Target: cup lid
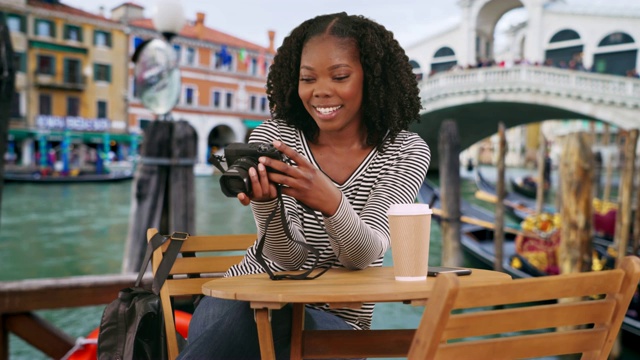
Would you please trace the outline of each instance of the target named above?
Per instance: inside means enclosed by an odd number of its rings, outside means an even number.
[[[425,215],[432,214],[432,209],[430,209],[428,204],[392,204],[388,210],[387,215]]]

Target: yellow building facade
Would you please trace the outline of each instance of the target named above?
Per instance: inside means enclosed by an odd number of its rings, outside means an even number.
[[[0,3],[0,11],[4,12],[12,43],[16,67],[16,87],[10,113],[9,136],[9,151],[14,153],[14,163],[21,166],[54,167],[56,162],[63,162],[65,172],[71,167],[89,167],[100,165],[95,163],[107,158],[108,153],[117,154],[111,158],[125,157],[136,150],[138,138],[129,134],[127,123],[128,63],[128,38],[124,25],[106,18],[99,14],[93,14],[66,5],[55,0],[8,0]],[[52,155],[46,159],[45,152]]]

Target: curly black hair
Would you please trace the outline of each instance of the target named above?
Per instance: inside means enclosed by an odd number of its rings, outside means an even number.
[[[367,132],[367,144],[381,149],[387,132],[392,140],[402,130],[406,130],[411,122],[418,121],[421,105],[417,80],[404,50],[394,38],[393,33],[381,25],[363,16],[347,14],[343,12],[318,16],[302,23],[289,34],[278,49],[270,68],[266,86],[270,109],[274,118],[281,119],[302,131],[308,139],[315,140],[319,130],[317,125],[305,108],[298,94],[301,54],[304,46],[313,37],[326,34],[341,38],[354,40],[359,50],[364,75],[362,113]]]

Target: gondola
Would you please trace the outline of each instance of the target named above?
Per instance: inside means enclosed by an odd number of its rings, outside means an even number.
[[[65,176],[43,175],[38,172],[8,172],[4,174],[4,182],[38,183],[44,184],[61,183],[84,183],[107,182],[123,181],[132,179],[134,175],[132,171],[118,171],[104,174],[82,174],[74,176],[69,175]]]
[[[504,200],[505,210],[509,212],[514,217],[519,220],[523,220],[528,216],[535,213],[536,204],[535,200],[531,198],[518,193],[505,191]],[[476,184],[479,190],[476,196],[484,200],[495,202],[497,192],[495,185],[486,179],[478,169],[476,172]],[[552,207],[546,206],[544,211],[552,213],[555,211]]]
[[[462,200],[460,205],[462,218],[461,227],[461,245],[466,260],[471,262],[473,266],[479,266],[492,269],[495,261],[494,234],[494,215],[486,209],[481,208]],[[516,253],[516,230],[505,231],[503,251],[504,259],[502,263],[503,271],[509,274],[514,278],[525,278],[537,276],[547,276]],[[640,336],[640,293],[633,300],[621,328],[631,335]],[[427,180],[422,185],[419,192],[417,201],[428,204],[435,209],[440,209],[440,195],[436,186]],[[604,258],[607,253],[607,243],[594,239],[593,248]],[[433,219],[441,224],[442,218],[434,212]],[[513,265],[520,261],[520,269]]]
[[[510,178],[511,187],[514,192],[524,196],[528,198],[535,199],[537,195],[537,181],[533,177],[529,176],[524,176],[520,177],[514,177]],[[548,183],[545,183],[544,190],[548,190],[549,186]]]
[[[609,208],[613,203],[594,200],[594,212],[593,221],[594,231],[596,235],[596,241],[606,242],[610,243],[613,239],[615,228],[617,209],[613,208]],[[505,192],[504,200],[505,210],[520,222],[530,215],[535,214],[536,205],[535,200],[516,192]],[[485,178],[480,171],[476,171],[476,184],[479,190],[476,194],[476,197],[489,202],[496,202],[496,186]],[[551,206],[545,205],[543,211],[549,213],[554,213],[555,209]]]

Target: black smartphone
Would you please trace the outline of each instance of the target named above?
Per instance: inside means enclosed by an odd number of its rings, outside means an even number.
[[[456,274],[460,276],[465,275],[469,275],[472,273],[471,269],[467,268],[448,267],[434,266],[429,266],[428,269],[428,276],[432,276],[432,277],[436,276],[441,273],[452,273]]]

